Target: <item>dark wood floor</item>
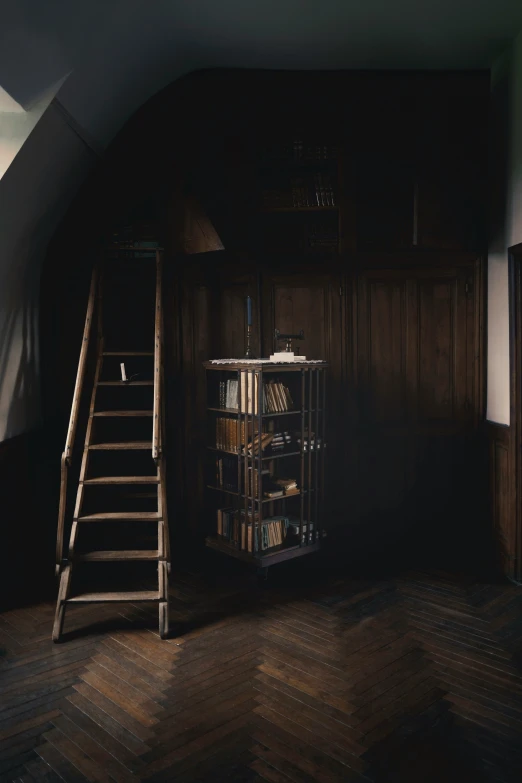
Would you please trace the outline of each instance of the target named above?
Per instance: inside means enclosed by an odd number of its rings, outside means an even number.
[[[0,614],[0,646],[4,652],[0,675],[0,781],[41,781],[260,781],[304,783],[371,780],[400,782],[441,781],[522,781],[522,589],[500,584],[476,583],[437,572],[408,572],[397,578],[332,581],[291,589],[276,585],[246,588],[244,582],[213,587],[191,574],[172,578],[174,638],[160,642],[152,612],[135,606],[71,607],[66,618],[66,642],[56,646],[50,640],[54,604],[40,603]]]

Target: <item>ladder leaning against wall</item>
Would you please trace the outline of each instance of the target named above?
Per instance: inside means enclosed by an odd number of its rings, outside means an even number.
[[[69,424],[61,464],[61,482],[56,551],[56,572],[60,581],[52,638],[56,643],[62,636],[66,608],[71,604],[101,604],[109,602],[156,603],[159,609],[159,633],[162,639],[168,635],[168,576],[170,572],[170,552],[166,497],[164,369],[163,364],[163,311],[162,298],[163,250],[159,248],[117,245],[93,271]],[[72,519],[67,515],[68,478],[71,471],[76,434],[82,418],[85,422],[85,436]],[[85,395],[88,360],[94,347],[96,351],[89,404]],[[119,567],[127,568],[127,577],[141,581],[122,591],[115,570]],[[105,569],[111,589],[96,590],[97,577]],[[148,568],[151,589],[145,589],[139,568]],[[77,574],[87,571],[87,588],[75,585]],[[142,313],[141,300],[149,292],[149,313]],[[107,280],[112,293],[112,303],[107,300]],[[126,315],[124,306],[127,301],[134,302]],[[66,528],[70,543],[65,544]],[[130,566],[129,562],[148,564]]]

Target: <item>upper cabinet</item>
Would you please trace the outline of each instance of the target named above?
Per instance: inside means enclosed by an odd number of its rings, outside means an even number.
[[[356,245],[359,250],[383,250],[426,249],[482,251],[486,245],[485,208],[487,189],[487,127],[488,75],[481,72],[472,74],[419,74],[375,77],[359,85],[357,145],[352,152],[356,161],[355,172]]]
[[[232,72],[207,74],[208,116],[219,117],[210,136],[203,136],[191,175],[194,187],[225,248],[236,251],[256,250],[263,258],[272,253],[330,259],[355,251],[445,250],[483,252],[486,246],[485,217],[487,191],[489,72],[345,72]],[[210,89],[220,82],[222,89]]]
[[[486,224],[488,144],[487,131],[488,82],[482,79],[464,84],[448,82],[445,90],[440,89],[422,106],[421,123],[418,145],[417,181],[418,185],[418,243],[420,247],[441,249],[484,250],[487,241]]]

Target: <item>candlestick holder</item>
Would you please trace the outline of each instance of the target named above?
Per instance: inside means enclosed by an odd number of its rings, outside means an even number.
[[[246,344],[246,348],[245,353],[243,358],[248,359],[255,358],[253,355],[250,343],[251,337],[252,328],[251,324],[247,324]]]

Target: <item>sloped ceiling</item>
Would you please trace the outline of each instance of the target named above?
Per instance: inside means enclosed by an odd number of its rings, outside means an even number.
[[[191,0],[92,0],[82,3],[65,0],[5,0],[0,6],[0,84],[20,105],[27,106],[48,87],[70,72],[58,98],[85,131],[105,146],[124,122],[148,97],[184,73],[195,69],[218,67],[316,69],[365,68],[486,68],[522,26],[522,3],[518,0],[367,0]]]
[[[83,0],[0,0],[0,64],[1,112],[18,107],[33,113],[53,85],[63,84],[0,181],[0,400],[0,441],[34,426],[38,420],[39,349],[37,329],[39,276],[46,245],[73,196],[99,155],[129,118],[153,94],[186,73],[200,69],[223,68],[306,69],[452,69],[487,68],[522,27],[522,4],[521,0],[365,0]]]

